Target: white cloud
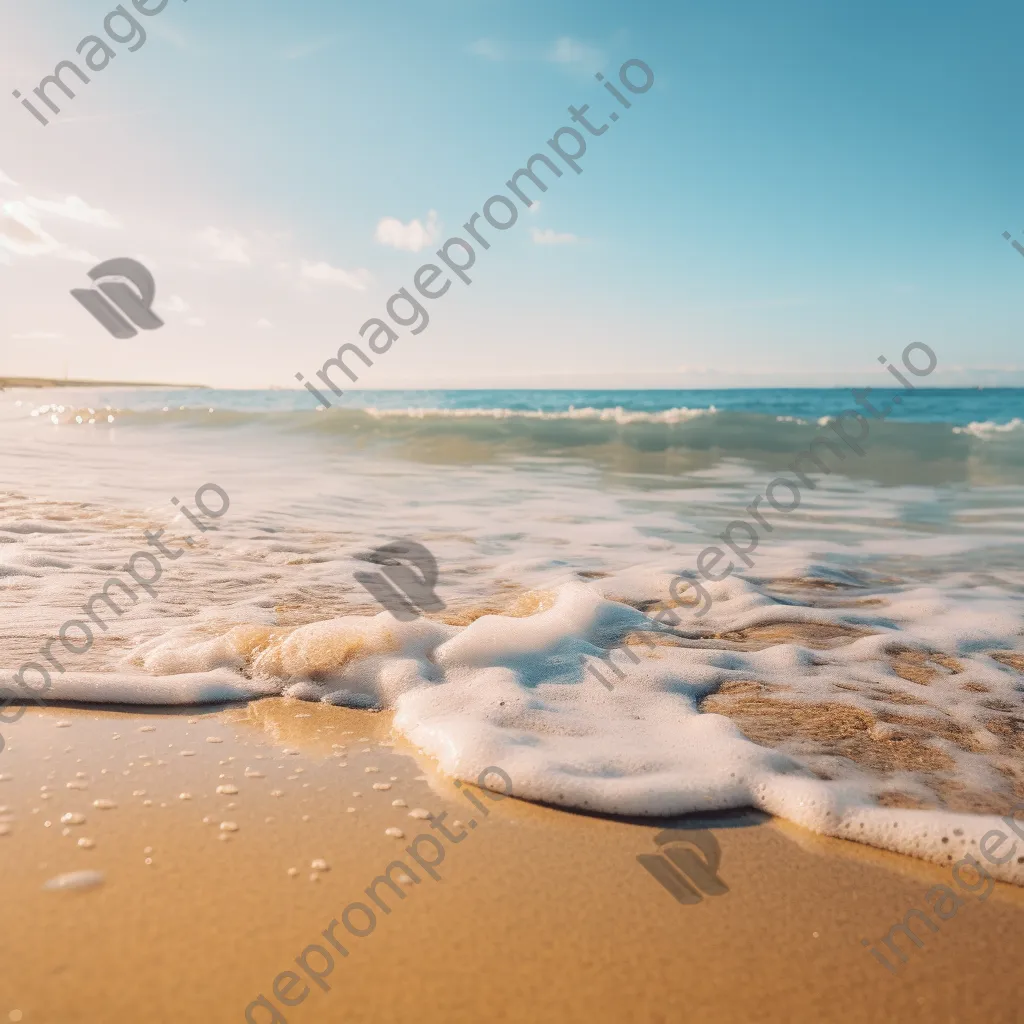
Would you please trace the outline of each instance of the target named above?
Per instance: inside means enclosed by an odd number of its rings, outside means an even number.
[[[535,244],[544,245],[571,244],[575,243],[579,240],[576,235],[569,233],[557,233],[552,229],[540,229],[535,227],[531,229],[531,236]]]
[[[166,301],[158,301],[154,304],[158,312],[172,313],[178,313],[187,312],[190,308],[189,304],[184,301],[179,295],[171,295]],[[145,266],[149,267],[148,262]]]
[[[365,291],[372,278],[368,270],[360,268],[353,271],[336,268],[323,261],[314,263],[303,260],[300,266],[300,273],[302,277],[319,282],[337,283],[358,291]]]
[[[17,183],[15,182],[0,169],[0,185],[6,185],[17,186]]]
[[[404,224],[395,218],[387,217],[381,219],[376,228],[375,238],[378,243],[401,250],[417,252],[434,243],[439,235],[439,227],[436,211],[430,209],[425,225],[415,218],[408,224]]]
[[[14,254],[26,256],[49,255],[78,262],[92,263],[97,262],[93,255],[83,250],[73,249],[45,232],[29,208],[21,201],[11,201],[0,206],[0,248]]]
[[[482,38],[475,41],[468,47],[468,51],[473,54],[494,61],[499,61],[504,59],[505,51],[503,47],[492,39],[486,38]]]
[[[255,322],[255,327],[259,329],[271,329],[273,326],[269,320],[265,318],[261,318]]]
[[[199,317],[190,317],[185,320],[185,325],[192,327],[204,327],[206,324],[206,320]]]
[[[199,240],[213,249],[215,258],[220,261],[247,265],[252,261],[247,251],[248,241],[238,233],[222,231],[212,226],[205,229],[198,236]]]
[[[575,38],[562,36],[549,45],[531,45],[517,44],[486,37],[475,40],[467,48],[468,52],[478,57],[495,62],[504,61],[548,62],[559,65],[575,74],[592,72],[604,66],[606,62],[605,54],[598,48]]]
[[[528,208],[529,212],[535,214],[540,211],[541,206],[541,202],[538,198],[532,202]]]
[[[569,37],[561,37],[556,42],[554,46],[547,56],[548,61],[560,64],[586,64],[588,68],[603,66],[605,59],[603,53],[599,50],[587,44]]]
[[[121,228],[121,224],[113,215],[104,210],[92,207],[79,197],[75,196],[68,196],[65,200],[59,201],[44,200],[33,197],[29,197],[25,200],[26,204],[36,210],[84,223],[107,228]]]
[[[180,31],[171,27],[168,23],[158,20],[154,23],[146,26],[148,31],[154,36],[164,40],[179,49],[194,54],[201,52],[201,48],[194,45],[189,37]]]

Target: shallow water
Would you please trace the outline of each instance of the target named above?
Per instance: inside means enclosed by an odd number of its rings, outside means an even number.
[[[969,847],[1024,795],[1024,643],[1021,638],[1024,402],[1020,391],[919,391],[848,451],[789,514],[771,510],[749,565],[705,589],[714,602],[705,615],[672,600],[668,586],[679,573],[693,576],[698,556],[798,455],[853,403],[849,392],[805,389],[740,392],[365,392],[346,396],[347,408],[316,412],[306,392],[68,390],[0,394],[4,476],[0,552],[4,615],[0,639],[0,679],[11,689],[18,666],[34,661],[50,676],[46,699],[130,703],[195,703],[276,693],[331,703],[395,708],[395,726],[451,773],[472,780],[486,764],[505,766],[523,797],[610,813],[663,814],[751,804],[822,831],[940,860]],[[426,545],[438,561],[440,611],[410,623],[397,623],[356,580],[377,546],[405,536]],[[210,481],[230,497],[220,517],[203,516],[193,495]],[[118,611],[88,602],[113,576],[130,585]],[[164,555],[143,533],[163,528]],[[1002,876],[1020,882],[1024,868],[1011,862]],[[666,602],[673,616],[655,624],[651,615]],[[197,519],[192,523],[170,502],[175,496]],[[37,687],[45,677],[36,669],[22,678]],[[877,405],[897,393],[874,391]]]

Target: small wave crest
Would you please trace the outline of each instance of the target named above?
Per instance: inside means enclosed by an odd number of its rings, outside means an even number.
[[[1024,420],[1016,417],[1005,423],[997,423],[992,421],[972,422],[965,426],[952,428],[955,434],[967,434],[974,437],[985,440],[991,439],[1000,435],[1008,434],[1024,430]]]

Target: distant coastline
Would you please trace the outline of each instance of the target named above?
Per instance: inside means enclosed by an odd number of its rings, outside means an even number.
[[[29,377],[6,377],[0,376],[0,390],[16,388],[82,387],[102,386],[107,387],[150,387],[173,388],[207,388],[207,385],[187,384],[176,384],[143,382],[39,378]]]

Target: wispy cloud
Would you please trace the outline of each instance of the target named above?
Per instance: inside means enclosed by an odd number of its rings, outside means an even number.
[[[27,197],[25,203],[35,210],[92,225],[109,228],[121,228],[121,222],[107,211],[90,206],[78,196],[69,196],[63,200],[56,201]]]
[[[534,244],[543,245],[573,244],[579,241],[578,236],[570,233],[558,233],[549,228],[545,229],[541,229],[534,227],[530,231]]]
[[[319,282],[340,284],[354,290],[365,291],[373,276],[366,270],[362,268],[350,271],[334,267],[324,261],[316,262],[301,261],[300,273],[303,278]]]
[[[154,305],[158,312],[167,313],[181,313],[189,311],[190,307],[181,297],[175,294],[170,296],[167,300],[161,301],[158,300]]]
[[[247,250],[249,242],[239,233],[223,231],[211,226],[199,233],[199,240],[211,248],[215,259],[221,261],[247,265],[251,263],[251,259]]]
[[[401,250],[417,252],[434,243],[439,235],[440,227],[438,223],[436,211],[430,210],[426,219],[426,225],[416,218],[406,225],[395,218],[387,217],[381,219],[376,228],[375,238],[378,243]]]
[[[11,201],[0,206],[0,248],[17,255],[28,256],[49,255],[78,262],[96,262],[95,257],[86,251],[72,248],[45,232],[28,206],[20,201]]]
[[[7,175],[0,169],[0,185],[9,185],[17,187],[17,183]]]
[[[330,36],[320,39],[294,44],[284,49],[281,53],[281,58],[285,60],[294,60],[303,58],[326,49],[333,45],[341,37],[335,36]]]
[[[195,46],[189,37],[179,30],[166,23],[161,23],[159,20],[155,23],[147,26],[148,31],[155,37],[165,40],[180,50],[193,53],[199,53],[199,48]]]
[[[268,319],[264,318],[259,318],[256,322],[254,326],[258,329],[264,330],[268,329],[272,329],[273,325]]]
[[[471,43],[467,49],[471,53],[482,58],[494,61],[500,61],[506,58],[506,48],[492,39],[486,38],[482,38]]]
[[[569,36],[563,36],[546,46],[516,44],[488,37],[477,39],[466,48],[468,52],[480,58],[495,62],[506,61],[547,62],[556,64],[575,74],[580,72],[589,73],[604,66],[606,62],[605,54],[600,48]]]
[[[603,52],[595,47],[567,36],[558,39],[547,55],[547,59],[552,62],[565,65],[586,65],[586,69],[603,66],[605,59]]]

